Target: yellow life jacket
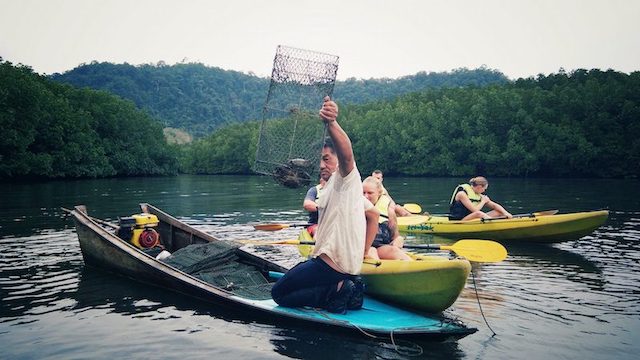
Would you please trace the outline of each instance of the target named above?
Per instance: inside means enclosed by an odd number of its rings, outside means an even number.
[[[380,214],[379,221],[379,223],[383,223],[388,221],[389,214],[388,211],[389,206],[391,202],[391,198],[389,196],[385,195],[381,195],[375,205],[375,208],[379,210]]]
[[[452,195],[450,202],[450,204],[453,204],[455,200],[456,195],[459,191],[459,188],[462,187],[464,191],[465,191],[472,203],[479,203],[482,199],[481,193],[480,195],[475,192],[470,184],[461,184],[457,186],[456,187]]]

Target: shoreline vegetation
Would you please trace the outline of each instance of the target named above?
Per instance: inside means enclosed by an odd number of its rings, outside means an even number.
[[[414,176],[437,177],[483,175],[493,177],[638,178],[640,171],[634,164],[640,163],[640,71],[627,74],[610,70],[577,70],[510,81],[498,71],[483,68],[474,70],[459,69],[449,73],[423,73],[396,79],[347,80],[336,84],[334,96],[341,106],[341,123],[351,135],[360,169],[382,169],[386,176]],[[250,174],[255,153],[261,108],[268,88],[268,79],[196,64],[134,66],[99,63],[84,65],[64,74],[38,75],[25,65],[15,65],[0,58],[0,121],[3,131],[0,141],[0,180],[96,178],[130,176],[162,176],[179,174]]]

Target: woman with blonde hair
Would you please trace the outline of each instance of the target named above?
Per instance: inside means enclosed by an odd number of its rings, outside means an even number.
[[[363,182],[363,194],[374,206],[380,213],[378,228],[378,232],[368,253],[369,257],[376,259],[412,260],[402,249],[404,239],[398,232],[396,215],[395,210],[396,205],[388,195],[384,193],[384,188],[379,180],[373,176],[369,176]]]
[[[449,220],[458,220],[487,219],[502,216],[512,219],[512,214],[507,211],[504,207],[490,199],[488,195],[483,194],[487,189],[489,184],[486,178],[481,176],[477,176],[469,180],[468,184],[461,184],[457,186],[453,193],[450,203]],[[486,213],[481,210],[486,206],[492,210]]]

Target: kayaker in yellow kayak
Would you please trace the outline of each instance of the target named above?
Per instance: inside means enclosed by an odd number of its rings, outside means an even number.
[[[388,196],[393,200],[393,198],[391,197],[386,189],[383,184],[383,173],[381,170],[377,169],[372,172],[371,176],[377,179],[380,183],[382,187],[382,191],[383,195],[387,195]],[[395,212],[397,216],[412,216],[413,214],[401,206],[395,206]]]
[[[379,212],[368,200],[364,199],[360,174],[356,166],[350,139],[338,123],[338,105],[326,96],[320,114],[330,139],[322,149],[320,168],[321,177],[329,176],[317,204],[319,211],[318,227],[315,236],[315,246],[310,259],[297,265],[284,274],[272,287],[272,296],[275,302],[282,306],[293,307],[302,307],[307,306],[323,308],[333,313],[343,313],[350,309],[357,309],[362,307],[364,284],[358,276],[361,270],[362,262],[374,240],[378,225]]]
[[[412,259],[402,250],[404,239],[399,233],[397,225],[396,215],[395,211],[396,205],[392,199],[386,194],[384,194],[384,189],[381,182],[373,176],[369,176],[363,182],[363,194],[376,208],[380,213],[378,231],[369,252],[370,257],[376,259],[407,260]]]
[[[381,183],[382,187],[382,193],[385,195],[389,195],[388,192],[382,183],[383,183],[383,173],[381,170],[377,169],[372,172],[371,177],[373,177],[379,181]]]
[[[504,207],[497,203],[492,201],[488,196],[483,194],[489,186],[487,179],[481,176],[477,176],[469,180],[469,184],[461,184],[457,186],[452,195],[450,203],[449,220],[458,220],[487,219],[502,216],[509,218],[514,217]],[[486,213],[481,210],[486,206],[493,210]]]

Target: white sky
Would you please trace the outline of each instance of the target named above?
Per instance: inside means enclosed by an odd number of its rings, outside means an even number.
[[[136,64],[164,62],[170,65],[179,62],[199,62],[212,66],[269,76],[277,44],[340,55],[339,79],[397,77],[423,71],[447,71],[462,67],[473,69],[483,65],[501,71],[512,79],[559,72],[561,67],[568,71],[580,68],[612,69],[628,73],[640,70],[640,0],[628,0],[328,0],[322,1],[288,0],[0,0],[0,56],[6,61],[31,66],[36,72],[48,74],[70,70],[82,63],[93,61]]]

